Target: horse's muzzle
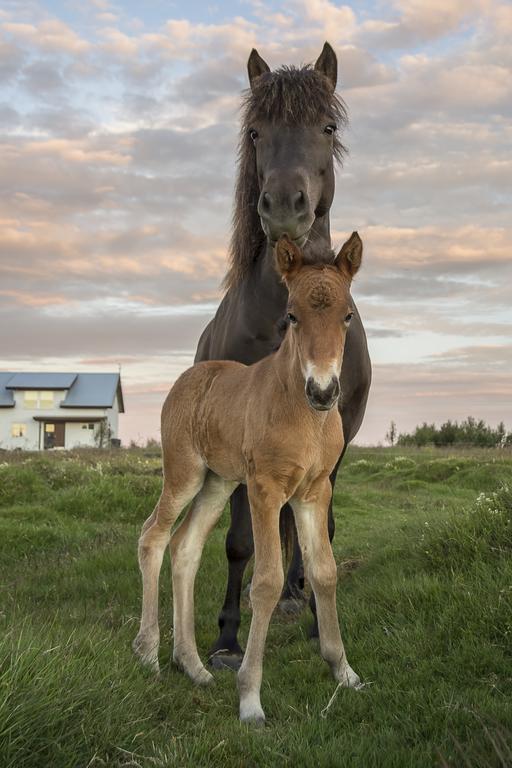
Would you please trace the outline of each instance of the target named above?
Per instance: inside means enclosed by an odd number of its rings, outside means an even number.
[[[334,376],[326,387],[322,387],[311,377],[307,379],[305,390],[307,398],[311,406],[317,410],[329,410],[334,406],[338,399],[340,394],[340,386],[339,379]]]

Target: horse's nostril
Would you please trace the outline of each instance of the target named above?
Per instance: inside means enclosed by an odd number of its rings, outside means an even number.
[[[295,212],[299,213],[303,211],[306,205],[306,199],[303,191],[302,190],[298,192],[293,196],[293,204]]]
[[[338,378],[333,376],[327,387],[321,387],[311,376],[306,382],[306,386],[305,390],[308,398],[313,407],[320,409],[330,408],[339,396],[340,392],[340,386]]]

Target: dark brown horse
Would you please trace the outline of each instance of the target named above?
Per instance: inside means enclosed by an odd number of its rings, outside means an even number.
[[[228,359],[251,365],[279,346],[282,338],[281,322],[286,312],[287,290],[276,274],[273,258],[273,245],[283,233],[306,250],[310,261],[330,247],[329,212],[334,194],[334,162],[342,157],[344,150],[339,134],[347,122],[343,102],[336,96],[337,60],[333,50],[327,42],[315,65],[300,68],[283,67],[273,72],[254,49],[248,60],[250,87],[243,104],[230,267],[225,280],[226,292],[215,316],[203,333],[198,345],[195,361]],[[240,485],[231,496],[231,525],[225,542],[229,568],[226,597],[219,619],[220,634],[212,649],[212,660],[215,665],[239,666],[243,655],[236,636],[240,622],[240,599],[243,574],[254,549],[250,513],[246,488]],[[354,438],[362,422],[371,380],[371,368],[364,329],[354,304],[354,317],[347,336],[341,379],[340,400],[345,446]],[[283,596],[298,596],[303,585],[301,553],[295,536],[294,551]],[[332,540],[334,525],[331,502],[329,509],[329,533]],[[339,461],[330,479],[334,485]],[[316,616],[312,634],[317,633]],[[310,606],[315,614],[314,597]]]

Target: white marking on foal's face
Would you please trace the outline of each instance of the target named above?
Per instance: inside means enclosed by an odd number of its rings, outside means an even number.
[[[310,361],[306,361],[305,371],[303,371],[305,380],[306,383],[310,378],[314,380],[318,387],[323,390],[327,388],[331,383],[333,377],[339,378],[341,371],[341,360],[334,359],[321,368]]]

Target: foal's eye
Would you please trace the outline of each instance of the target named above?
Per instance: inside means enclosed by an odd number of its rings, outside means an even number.
[[[334,124],[327,124],[324,129],[324,133],[328,134],[329,135],[333,135],[335,132],[337,128],[338,127]]]
[[[286,317],[289,323],[293,325],[297,324],[297,320],[296,316],[291,313],[287,313]]]
[[[250,129],[249,131],[249,135],[252,141],[255,142],[258,137],[258,132],[254,129]]]
[[[353,312],[351,312],[347,314],[344,319],[345,324],[349,324],[353,317]]]

